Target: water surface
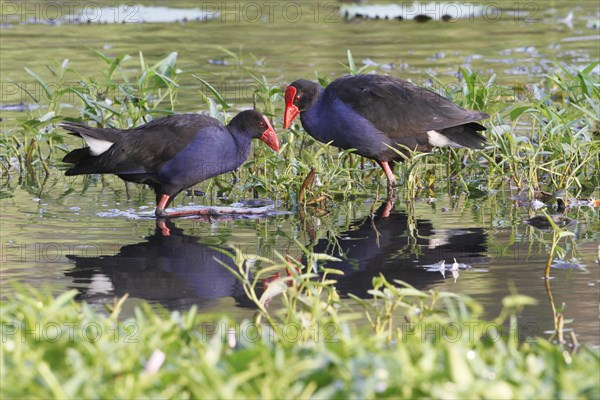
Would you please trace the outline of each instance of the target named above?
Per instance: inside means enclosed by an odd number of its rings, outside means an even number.
[[[79,298],[99,306],[129,292],[128,313],[139,299],[171,309],[185,310],[195,303],[203,312],[229,312],[240,318],[251,316],[254,311],[237,282],[215,259],[231,264],[221,251],[237,247],[249,258],[259,255],[274,258],[276,252],[302,258],[295,240],[343,260],[327,266],[344,270],[337,285],[344,298],[351,293],[366,297],[373,277],[383,274],[390,280],[399,278],[421,289],[438,288],[472,296],[484,304],[489,317],[498,315],[503,297],[514,291],[537,298],[539,305],[526,308],[519,319],[529,334],[542,335],[552,328],[552,314],[542,276],[549,248],[549,234],[523,223],[536,213],[513,203],[510,189],[482,198],[470,198],[458,191],[439,190],[432,195],[438,200],[430,203],[423,194],[412,209],[400,200],[388,206],[374,196],[375,188],[368,185],[358,200],[329,202],[324,217],[310,212],[302,221],[297,210],[283,207],[290,214],[247,220],[207,219],[194,218],[169,221],[171,236],[164,237],[153,219],[142,216],[154,207],[150,190],[126,184],[114,177],[64,178],[58,158],[51,163],[51,175],[44,180],[42,173],[2,175],[0,199],[2,246],[2,291],[8,291],[12,282],[23,282],[60,292],[74,287],[80,291]],[[69,58],[73,71],[65,84],[75,84],[80,77],[101,77],[106,68],[88,48],[100,49],[112,58],[123,52],[135,57],[124,64],[133,77],[139,72],[138,51],[152,64],[172,51],[179,52],[178,65],[182,70],[177,111],[205,110],[193,72],[212,83],[237,108],[252,106],[252,81],[248,70],[277,86],[301,77],[322,76],[332,78],[342,75],[347,49],[351,49],[359,66],[365,63],[383,64],[378,71],[424,83],[434,74],[449,83],[455,83],[458,66],[467,66],[486,76],[497,73],[497,81],[510,93],[513,83],[539,83],[543,74],[555,69],[554,60],[576,68],[598,59],[598,31],[586,28],[587,20],[597,14],[596,2],[561,2],[537,3],[533,17],[526,20],[507,14],[496,20],[477,18],[467,21],[416,23],[412,21],[344,21],[331,12],[335,3],[301,2],[302,17],[294,22],[291,15],[281,15],[283,5],[277,2],[275,18],[256,18],[242,15],[236,20],[236,6],[247,2],[226,1],[218,4],[234,11],[221,20],[169,24],[56,24],[25,24],[19,16],[2,26],[2,105],[32,104],[32,99],[14,86],[24,85],[38,97],[43,93],[23,68],[28,67],[51,80],[46,64],[54,69]],[[551,288],[557,305],[565,305],[564,314],[580,341],[600,346],[598,249],[600,226],[598,210],[585,207],[570,210],[568,215],[579,222],[571,228],[576,239],[565,244],[568,258],[581,267],[552,269]],[[449,266],[454,259],[471,267],[459,270],[458,278],[423,267],[445,260]],[[9,131],[28,114],[3,110],[2,131]],[[193,199],[180,195],[174,204],[229,204],[215,197]],[[557,22],[574,11],[574,27]],[[195,7],[195,3],[174,0],[173,7]],[[274,127],[285,137],[279,114]],[[233,51],[236,58],[222,51],[220,47]],[[73,108],[64,111],[76,115],[80,110]],[[78,106],[77,99],[64,99]],[[72,147],[77,141],[66,139]]]

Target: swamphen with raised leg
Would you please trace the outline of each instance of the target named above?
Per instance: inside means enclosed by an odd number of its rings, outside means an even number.
[[[249,110],[240,112],[226,125],[211,117],[195,114],[173,115],[156,119],[139,127],[122,130],[107,128],[92,128],[79,123],[65,122],[59,124],[72,134],[82,137],[89,147],[74,150],[64,157],[63,162],[76,165],[66,171],[66,175],[105,173],[115,174],[126,181],[146,184],[155,190],[157,206],[155,214],[159,216],[165,215],[164,210],[178,193],[187,188],[210,178],[238,168],[248,158],[252,138],[259,138],[275,151],[279,150],[279,144],[276,134],[267,118],[257,111]]]
[[[487,128],[475,122],[489,117],[485,112],[463,109],[444,97],[406,81],[389,76],[366,74],[342,77],[334,81],[325,88],[312,81],[301,79],[290,84],[285,93],[284,127],[288,129],[299,113],[305,131],[320,142],[329,143],[343,149],[356,149],[357,154],[376,161],[383,169],[387,177],[389,195],[396,181],[389,164],[403,159],[393,148],[402,151],[397,145],[403,145],[412,150],[429,151],[434,147],[464,147],[481,149],[486,140],[479,132]]]

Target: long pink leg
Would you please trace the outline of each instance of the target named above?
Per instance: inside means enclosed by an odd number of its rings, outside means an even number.
[[[377,162],[385,172],[387,179],[387,187],[388,195],[390,198],[390,194],[394,191],[393,187],[397,184],[397,182],[393,173],[387,161],[377,161]]]
[[[163,194],[160,199],[158,203],[156,208],[155,213],[156,216],[160,216],[164,215],[164,211],[171,197],[171,196],[164,194]]]

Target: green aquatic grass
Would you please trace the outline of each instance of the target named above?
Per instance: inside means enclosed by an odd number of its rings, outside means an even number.
[[[599,99],[600,95],[600,80],[590,72],[599,64],[594,62],[582,71],[571,72],[559,64],[560,72],[555,75],[546,76],[544,84],[548,89],[536,87],[531,101],[508,107],[505,112],[500,114],[492,131],[492,154],[488,157],[495,162],[490,164],[495,176],[502,178],[507,175],[520,187],[528,187],[554,192],[564,189],[574,196],[592,193],[600,182],[598,180],[600,145],[599,135],[600,127]],[[524,129],[517,129],[517,123],[524,120],[528,127]],[[552,97],[545,93],[553,93]]]
[[[408,187],[409,199],[419,195],[421,190],[441,181],[458,181],[465,192],[490,192],[502,186],[507,179],[519,188],[552,192],[564,189],[571,196],[598,196],[600,153],[600,81],[593,71],[597,62],[580,71],[573,71],[557,63],[555,73],[544,77],[538,84],[522,87],[506,88],[497,84],[495,76],[483,77],[467,68],[459,68],[459,81],[447,83],[434,77],[434,89],[462,106],[487,111],[491,116],[487,122],[489,143],[485,151],[440,149],[429,155],[415,155],[396,169],[400,184]],[[140,53],[137,59],[123,54],[113,59],[94,51],[106,68],[103,77],[79,78],[79,86],[48,85],[47,80],[60,82],[78,75],[67,60],[45,73],[26,70],[45,90],[45,98],[32,98],[40,108],[28,112],[27,117],[3,133],[0,143],[4,155],[2,173],[9,175],[43,171],[47,175],[60,157],[73,146],[55,124],[63,119],[76,119],[86,123],[122,128],[141,124],[154,117],[174,112],[177,108],[178,76],[185,73],[176,67],[177,53],[172,53],[152,65]],[[271,197],[296,207],[298,192],[307,174],[314,168],[317,176],[308,191],[307,199],[342,198],[371,194],[373,184],[384,191],[385,178],[376,164],[353,154],[351,150],[342,151],[318,142],[304,133],[299,122],[285,132],[278,123],[283,113],[283,85],[272,84],[274,80],[246,71],[254,83],[253,104],[228,104],[216,88],[200,76],[194,75],[203,89],[201,95],[211,116],[226,121],[241,107],[254,106],[273,119],[283,144],[278,155],[261,146],[255,146],[249,161],[239,170],[234,181],[229,174],[202,183],[199,188],[213,197]],[[358,69],[349,51],[342,70],[352,74],[369,72],[373,67]],[[131,77],[131,63],[137,63],[138,76]],[[80,111],[65,106],[65,99],[71,100]],[[317,75],[317,79],[325,85],[329,82]],[[20,169],[12,169],[15,160]],[[244,55],[234,54],[237,60]]]
[[[292,262],[290,277],[273,280],[259,297],[255,291],[259,282],[247,277],[258,268],[239,265],[238,277],[257,306],[257,319],[237,322],[226,315],[202,315],[193,307],[185,313],[157,311],[144,304],[136,308],[133,317],[121,317],[122,298],[102,313],[87,304],[75,301],[76,291],[68,291],[55,298],[31,288],[21,288],[1,300],[2,350],[0,357],[0,395],[4,398],[307,398],[417,398],[597,398],[600,394],[600,383],[594,373],[600,366],[599,350],[555,344],[541,338],[519,339],[516,314],[533,299],[518,295],[505,298],[503,311],[494,321],[480,319],[481,305],[466,297],[449,293],[417,290],[401,282],[388,282],[382,277],[373,279],[372,299],[355,299],[357,307],[347,308],[336,298],[331,275],[318,278],[299,263]],[[355,322],[363,311],[370,325],[357,326]],[[393,319],[399,310],[404,319]]]
[[[177,53],[173,53],[151,66],[147,64],[142,54],[138,55],[140,75],[135,79],[129,79],[122,66],[132,57],[124,54],[112,59],[97,51],[92,50],[106,66],[104,77],[83,78],[72,68],[69,60],[64,60],[57,69],[48,65],[48,71],[44,75],[25,68],[43,90],[41,97],[29,92],[25,87],[21,88],[29,97],[36,107],[34,111],[29,111],[24,119],[3,133],[0,143],[5,159],[14,158],[18,160],[19,170],[30,172],[39,165],[49,174],[49,165],[68,151],[64,140],[66,135],[57,129],[56,123],[66,120],[75,120],[107,127],[124,128],[138,125],[148,121],[151,115],[173,113],[176,102],[177,85],[176,79],[179,72],[176,67]],[[80,115],[76,118],[71,106],[80,107],[81,111],[75,114]],[[72,84],[73,80],[77,80],[77,85]],[[8,174],[14,173],[8,170]]]

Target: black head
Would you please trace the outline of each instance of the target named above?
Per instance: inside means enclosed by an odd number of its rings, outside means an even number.
[[[239,113],[229,122],[228,127],[230,131],[243,133],[249,135],[253,138],[258,138],[264,142],[275,151],[279,151],[279,144],[277,136],[267,117],[255,110],[247,110]]]
[[[286,91],[286,101],[289,93],[293,92],[289,88],[295,88],[295,93],[292,104],[294,104],[299,110],[301,112],[309,108],[316,98],[320,87],[317,83],[309,80],[301,79],[291,83]]]
[[[284,128],[288,128],[299,113],[306,110],[311,107],[311,106],[316,99],[319,91],[320,86],[315,82],[304,79],[299,79],[290,84],[286,90],[285,97],[285,105],[286,105],[284,117]]]

